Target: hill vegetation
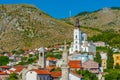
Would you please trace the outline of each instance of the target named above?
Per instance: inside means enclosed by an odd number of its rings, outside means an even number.
[[[45,47],[49,47],[56,44],[61,44],[65,41],[63,40],[67,40],[67,42],[71,42],[71,41],[73,37],[73,25],[71,25],[61,20],[58,20],[53,18],[44,12],[40,10],[34,6],[32,5],[21,4],[17,5],[17,4],[15,5],[0,5],[0,48],[7,51],[12,50],[16,48],[27,48],[29,49],[34,48],[38,48],[43,46]],[[95,30],[84,28],[82,28],[80,29],[88,34],[88,36],[92,36],[94,35],[93,33],[99,34],[101,32],[99,32]]]
[[[77,15],[77,16],[66,19],[60,20],[54,18],[50,16],[46,13],[40,10],[34,6],[33,5],[21,4],[17,4],[15,5],[0,5],[0,49],[6,50],[7,51],[11,51],[17,48],[25,48],[30,49],[42,47],[49,47],[58,44],[63,44],[64,40],[67,40],[68,43],[72,41],[73,37],[73,26],[75,18],[78,17],[82,26],[80,28],[83,32],[87,33],[88,37],[89,40],[93,39],[95,41],[102,40],[98,38],[102,37],[103,38],[102,41],[109,41],[108,43],[113,44],[115,44],[116,46],[120,46],[118,44],[120,40],[119,41],[120,25],[120,16],[120,12],[119,8],[114,7],[112,8],[107,8],[100,10],[92,12],[84,12]],[[113,32],[112,36],[109,37],[108,35],[104,36],[106,30],[109,30]],[[110,37],[112,39],[109,42]],[[117,37],[117,41],[116,39]]]
[[[115,31],[120,33],[120,22],[119,24],[120,20],[120,8],[118,7],[113,7],[109,8],[105,8],[101,9],[91,12],[86,12],[88,11],[80,13],[77,15],[70,18],[64,19],[65,23],[66,21],[72,24],[74,23],[74,20],[76,17],[79,18],[80,21],[82,26],[85,26],[99,29],[103,31],[106,30],[111,30],[111,29]]]

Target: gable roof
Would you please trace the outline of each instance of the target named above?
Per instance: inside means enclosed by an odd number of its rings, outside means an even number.
[[[62,73],[61,71],[53,71],[52,73],[51,71],[51,75],[53,78],[60,77],[61,77]]]
[[[100,65],[96,62],[92,60],[89,60],[87,61],[81,65],[85,68],[98,68],[99,66]]]
[[[48,57],[47,60],[53,60],[53,61],[58,59],[54,58],[56,57]]]
[[[37,69],[33,69],[30,71],[34,71],[38,74],[45,75],[47,75],[51,73],[47,70],[41,70]]]
[[[80,60],[70,60],[69,63],[70,68],[83,68]]]
[[[0,68],[10,69],[10,66],[0,66]]]
[[[7,73],[3,71],[0,71],[0,75],[7,75]]]
[[[20,65],[18,65],[13,68],[15,68],[15,72],[21,72],[24,68],[24,66]]]

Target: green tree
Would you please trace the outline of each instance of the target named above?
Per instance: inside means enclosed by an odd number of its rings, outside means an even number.
[[[107,69],[113,69],[114,60],[113,59],[113,53],[111,49],[109,49],[107,55],[108,59],[107,60]]]
[[[120,65],[118,63],[115,65],[115,69],[120,69]]]
[[[6,56],[0,56],[0,66],[5,65],[7,65],[9,62],[9,58]]]
[[[99,52],[97,52],[96,55],[97,56],[93,59],[100,64],[101,64],[102,60],[101,62],[101,56]]]
[[[104,76],[105,78],[105,80],[120,80],[120,71],[117,69],[112,70],[114,69],[106,69],[105,72],[109,73]]]
[[[17,74],[15,73],[11,73],[13,74],[10,74],[9,78],[6,80],[18,80]]]
[[[97,76],[96,75],[92,73],[87,70],[78,70],[77,73],[82,75],[84,78],[84,80],[98,80]]]

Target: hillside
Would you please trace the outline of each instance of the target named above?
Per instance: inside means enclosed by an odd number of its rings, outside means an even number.
[[[80,19],[82,27],[83,26],[90,27],[99,29],[104,31],[105,30],[109,30],[114,31],[112,30],[119,32],[120,32],[120,8],[114,7],[110,8],[106,8],[92,12],[84,12],[80,13],[77,15],[73,17],[66,19],[63,20],[67,23],[72,24],[73,24],[73,22],[76,17]]]
[[[14,5],[0,5],[0,48],[4,50],[10,51],[16,48],[38,48],[42,46],[48,47],[53,45],[56,44],[60,44],[64,42],[64,40],[68,40],[66,41],[69,42],[72,40],[73,32],[73,25],[70,25],[63,21],[55,19],[50,16],[44,12],[40,10],[34,6],[32,5],[21,4],[17,5],[18,4]],[[100,32],[98,31],[86,28],[82,28],[80,29],[88,34],[88,36],[92,36],[95,34],[93,33],[99,34]]]

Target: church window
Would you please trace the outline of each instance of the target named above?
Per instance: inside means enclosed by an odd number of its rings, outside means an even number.
[[[77,35],[75,37],[77,40]]]
[[[42,56],[42,53],[40,53],[40,56]]]
[[[76,48],[77,50],[77,45]]]
[[[76,42],[77,44],[77,41]]]

